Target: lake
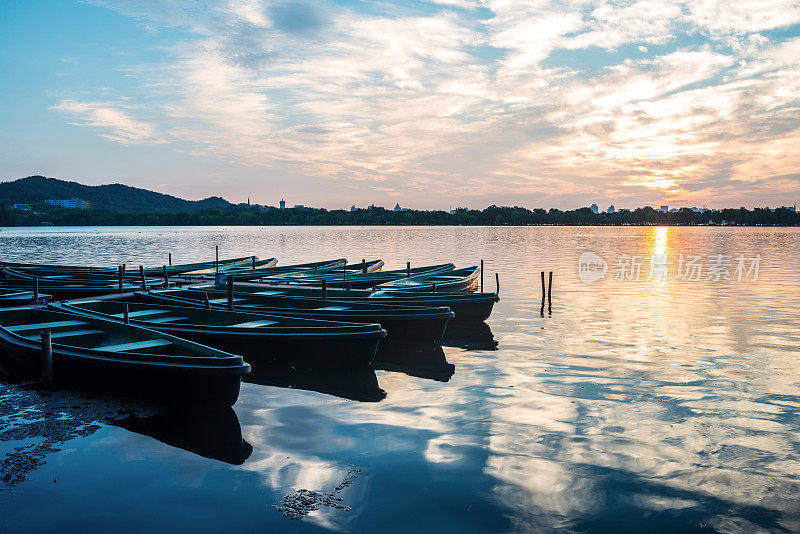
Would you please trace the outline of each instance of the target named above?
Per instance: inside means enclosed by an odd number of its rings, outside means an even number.
[[[302,532],[527,532],[531,531],[778,532],[800,531],[800,349],[800,230],[795,228],[635,227],[151,227],[143,228],[4,228],[0,234],[1,261],[135,266],[183,263],[213,259],[216,244],[222,258],[249,255],[279,258],[279,265],[342,257],[354,262],[382,257],[388,269],[447,262],[466,267],[485,259],[485,289],[494,291],[498,272],[501,299],[487,323],[450,330],[445,347],[422,347],[380,355],[375,369],[339,375],[276,369],[260,374],[244,385],[234,410],[219,414],[168,414],[121,418],[113,400],[31,391],[6,381],[2,386],[0,450],[5,456],[0,491],[0,524],[10,531],[155,532],[267,532],[287,530]],[[552,304],[542,303],[541,272],[553,272]],[[293,506],[304,498],[318,509]]]

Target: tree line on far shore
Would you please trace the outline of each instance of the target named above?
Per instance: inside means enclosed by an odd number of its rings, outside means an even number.
[[[686,208],[666,213],[647,207],[625,212],[595,213],[589,208],[568,210],[490,206],[483,210],[456,209],[452,212],[411,210],[394,211],[379,207],[351,211],[307,208],[279,208],[241,205],[192,212],[172,213],[138,213],[97,209],[71,209],[34,205],[36,213],[11,209],[7,206],[0,206],[0,226],[184,226],[207,225],[268,225],[272,226],[311,225],[341,225],[368,226],[379,225],[490,226],[513,225],[701,225],[800,226],[800,214],[787,208],[769,209],[724,209],[716,211],[696,212]]]

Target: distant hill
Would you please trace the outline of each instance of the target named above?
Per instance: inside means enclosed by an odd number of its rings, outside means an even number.
[[[39,176],[32,176],[8,182],[0,182],[0,204],[7,205],[17,203],[36,204],[48,199],[64,199],[79,198],[91,202],[94,208],[125,212],[141,213],[162,212],[191,212],[231,206],[232,204],[220,197],[211,197],[197,201],[191,201],[160,193],[119,184],[111,184],[96,186],[88,186],[74,182]]]

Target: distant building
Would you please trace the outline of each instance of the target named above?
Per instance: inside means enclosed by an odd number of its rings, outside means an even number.
[[[55,200],[45,200],[45,203],[55,206],[58,206],[69,209],[91,209],[92,206],[90,202],[83,200],[79,198],[71,198],[73,199]]]
[[[305,206],[301,204],[297,204],[293,207],[296,208],[304,208]]]
[[[666,213],[670,210],[669,209],[667,205],[662,205],[661,207],[660,205],[659,211],[664,212],[662,213]]]
[[[22,211],[32,211],[31,207],[27,204],[12,204],[11,209]]]
[[[349,211],[353,212],[357,210],[356,206],[354,205],[352,205]]]
[[[590,207],[591,211],[596,214],[599,213],[599,208],[596,203],[595,205],[594,202]]]
[[[403,211],[399,203],[396,203],[396,205],[393,209],[393,211],[398,212]]]
[[[281,199],[279,203],[279,207],[280,209],[284,209],[286,208],[286,204],[285,200]]]
[[[614,205],[610,205],[607,210],[607,213],[612,214],[616,212]]]

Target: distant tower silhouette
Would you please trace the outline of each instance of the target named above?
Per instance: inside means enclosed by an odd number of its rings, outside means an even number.
[[[250,199],[248,196],[247,202],[248,206],[252,205],[250,203]]]
[[[281,209],[285,209],[285,204],[286,206],[285,200],[281,199],[279,204],[280,208]]]

